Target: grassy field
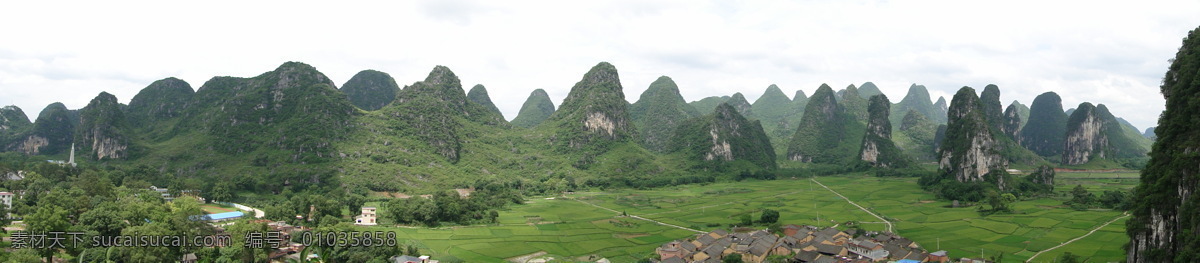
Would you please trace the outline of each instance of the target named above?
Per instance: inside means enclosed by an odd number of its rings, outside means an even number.
[[[235,208],[231,206],[228,206],[215,203],[211,203],[207,204],[202,204],[201,207],[206,213],[210,214],[223,213],[225,212],[240,211]]]
[[[403,238],[436,255],[451,255],[469,262],[494,262],[543,251],[556,258],[586,259],[590,256],[605,257],[616,262],[629,262],[653,252],[654,247],[671,240],[691,237],[694,232],[620,216],[616,213],[589,205],[584,202],[666,223],[707,231],[735,224],[741,215],[749,214],[756,219],[763,208],[780,210],[780,223],[828,226],[858,221],[865,230],[882,230],[886,227],[879,220],[805,178],[784,180],[690,185],[648,190],[618,190],[605,192],[579,193],[553,199],[535,198],[524,205],[514,206],[500,213],[500,225],[441,228],[433,229],[421,228],[374,227],[370,230],[394,230]],[[949,201],[934,201],[934,196],[919,189],[914,178],[879,178],[862,175],[841,175],[817,178],[820,182],[894,223],[898,234],[912,239],[931,251],[941,249],[949,251],[952,257],[979,257],[981,253],[988,257],[1002,252],[1006,261],[1024,261],[1035,253],[1080,236],[1110,220],[1121,216],[1120,212],[1101,210],[1077,211],[1064,207],[1061,200],[1049,198],[1019,201],[1013,205],[1015,214],[981,216],[975,207],[949,208]],[[1081,240],[1037,257],[1037,261],[1050,261],[1065,251],[1094,262],[1119,261],[1125,256],[1121,247],[1126,241],[1122,219]],[[1129,187],[1125,179],[1063,179],[1057,189],[1069,188],[1066,184],[1089,182],[1101,189]],[[1110,185],[1102,180],[1122,180],[1121,184]]]

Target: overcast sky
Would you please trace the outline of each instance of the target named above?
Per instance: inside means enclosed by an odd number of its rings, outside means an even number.
[[[1005,106],[1014,99],[1026,104],[1046,90],[1060,93],[1067,109],[1085,101],[1108,105],[1115,115],[1128,119],[1140,129],[1155,125],[1165,102],[1157,90],[1163,75],[1187,32],[1200,26],[1200,2],[1194,1],[766,1],[449,1],[378,2],[218,1],[75,2],[25,1],[6,3],[0,14],[0,104],[16,104],[33,119],[46,104],[59,101],[74,109],[80,108],[101,91],[113,93],[124,103],[152,81],[172,76],[184,79],[197,89],[212,76],[251,77],[273,69],[287,60],[312,64],[340,85],[361,69],[374,69],[390,73],[402,86],[423,79],[435,65],[449,66],[467,87],[483,83],[506,118],[512,119],[531,90],[544,88],[557,105],[590,67],[605,60],[618,68],[627,99],[634,102],[654,79],[664,74],[675,79],[687,101],[741,92],[753,102],[769,84],[777,84],[790,96],[798,89],[810,94],[823,82],[838,89],[872,80],[896,103],[902,98],[911,82],[926,85],[934,96],[949,96],[964,85],[980,90],[988,83],[1000,85]]]

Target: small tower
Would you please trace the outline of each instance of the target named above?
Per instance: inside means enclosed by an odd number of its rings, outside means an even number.
[[[68,162],[68,164],[74,167],[76,166],[75,159],[75,145],[73,142],[71,145],[70,154]]]

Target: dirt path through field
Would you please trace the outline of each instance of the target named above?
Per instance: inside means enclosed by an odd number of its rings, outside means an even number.
[[[811,180],[826,189],[845,200],[851,204],[859,208],[863,211],[877,218],[887,225],[887,231],[896,234],[893,224],[889,221],[874,213],[859,205],[847,198],[841,194],[835,191],[823,184],[813,178],[809,180]]]
[[[1083,235],[1073,239],[1060,244],[1060,245],[1043,250],[1036,253],[1032,256],[1025,262],[1032,262],[1035,258],[1041,254],[1061,247],[1069,244],[1078,240],[1080,240],[1092,234],[1102,228],[1118,220],[1129,216],[1129,213],[1123,213],[1123,216],[1118,217],[1111,220],[1093,229],[1087,233]]]

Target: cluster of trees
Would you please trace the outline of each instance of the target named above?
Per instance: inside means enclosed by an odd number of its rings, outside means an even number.
[[[1064,205],[1068,205],[1072,208],[1078,210],[1084,210],[1097,207],[1119,210],[1128,210],[1132,205],[1132,200],[1127,192],[1116,190],[1106,190],[1098,197],[1080,185],[1076,185],[1070,193],[1071,200],[1064,201]]]
[[[523,202],[521,195],[513,190],[502,185],[485,185],[467,197],[461,197],[456,191],[450,190],[437,192],[429,198],[416,197],[405,199],[393,199],[385,204],[381,213],[385,217],[402,224],[411,224],[418,223],[428,226],[436,226],[444,222],[450,222],[458,224],[485,223],[496,223],[499,215],[497,210],[511,204],[519,204]]]

